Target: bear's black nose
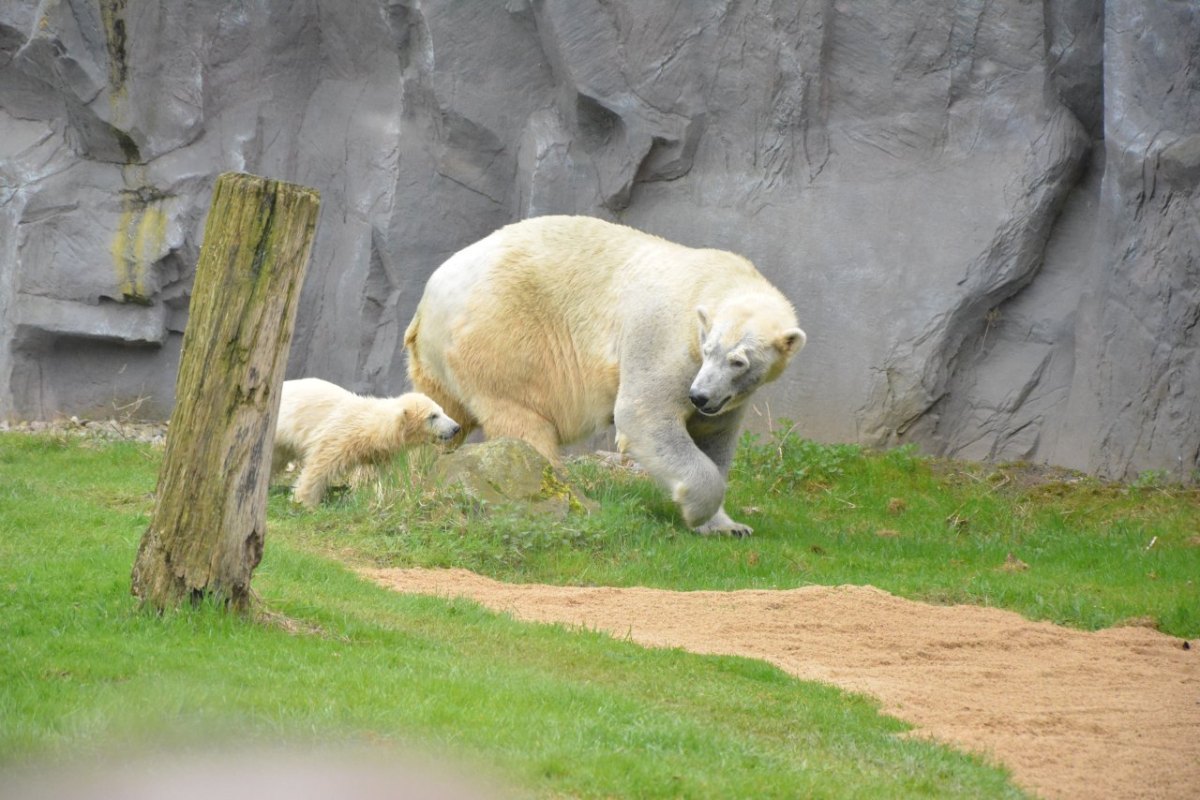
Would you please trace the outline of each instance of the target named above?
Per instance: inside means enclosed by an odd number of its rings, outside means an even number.
[[[689,393],[689,398],[693,405],[699,409],[703,409],[709,401],[709,396],[701,391],[691,390]]]
[[[460,432],[462,426],[454,425],[444,437],[447,439],[452,438]]]

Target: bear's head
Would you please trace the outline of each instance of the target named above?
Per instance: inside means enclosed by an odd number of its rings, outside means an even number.
[[[410,437],[422,432],[431,440],[448,441],[460,432],[460,425],[445,413],[441,407],[428,396],[414,392],[403,395],[399,399],[403,412],[401,425]]]
[[[703,307],[698,307],[701,366],[689,389],[689,400],[701,414],[712,416],[731,410],[741,404],[761,385],[777,378],[792,356],[806,344],[806,334],[797,325],[794,312],[782,298],[756,296],[723,303],[713,315]]]

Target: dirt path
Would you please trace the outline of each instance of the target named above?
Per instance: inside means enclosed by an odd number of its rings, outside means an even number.
[[[463,570],[393,570],[365,571],[375,581],[402,592],[468,597],[522,620],[587,626],[649,646],[681,647],[699,653],[740,655],[763,659],[796,676],[876,696],[886,712],[914,724],[921,734],[989,755],[1011,768],[1018,785],[1048,798],[1200,798],[1200,648],[1147,628],[1127,627],[1087,633],[1029,620],[1011,612],[968,606],[935,606],[907,601],[871,587],[808,587],[784,591],[678,592],[638,588],[590,588],[503,584]]]

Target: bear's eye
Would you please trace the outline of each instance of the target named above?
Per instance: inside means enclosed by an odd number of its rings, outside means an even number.
[[[728,360],[731,367],[740,370],[748,367],[748,361],[745,357],[739,356],[730,356]]]
[[[437,412],[433,412],[431,413],[430,413],[427,419],[431,422],[437,419],[439,415]]]

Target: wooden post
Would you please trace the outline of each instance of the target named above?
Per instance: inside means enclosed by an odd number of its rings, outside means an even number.
[[[287,361],[299,295],[312,244],[319,208],[319,196],[316,190],[245,174],[225,173],[216,180],[190,304],[164,458],[159,475],[155,509],[138,551],[132,573],[132,594],[159,610],[211,596],[242,612],[249,607],[251,575],[262,555],[273,436],[279,408],[279,393]]]

